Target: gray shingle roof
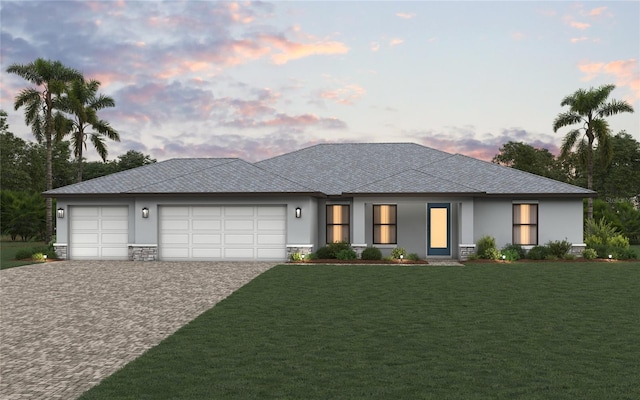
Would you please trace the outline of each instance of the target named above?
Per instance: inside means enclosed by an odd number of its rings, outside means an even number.
[[[436,194],[440,193],[506,195],[538,194],[568,196],[591,196],[592,191],[521,171],[460,155],[455,155],[412,143],[383,143],[379,144],[321,144],[252,164],[236,158],[196,159],[173,159],[44,192],[49,196],[137,194],[218,193],[312,193],[329,195],[386,194]]]

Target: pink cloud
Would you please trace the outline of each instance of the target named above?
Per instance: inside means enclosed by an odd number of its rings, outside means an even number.
[[[584,23],[573,21],[572,21],[569,23],[571,27],[581,30],[584,30],[590,27],[590,24],[588,23]]]
[[[411,19],[417,16],[416,15],[415,13],[405,13],[399,12],[395,14],[397,15],[395,16],[405,19]]]
[[[354,84],[350,84],[342,88],[331,90],[324,91],[320,93],[320,97],[324,99],[330,100],[340,104],[350,105],[360,98],[366,93],[365,89],[359,86]]]
[[[380,44],[377,42],[372,42],[371,41],[370,46],[371,51],[375,52],[379,51],[380,47]]]
[[[599,16],[608,8],[603,6],[604,7],[600,7],[592,9],[588,14],[590,16]]]
[[[395,46],[403,43],[404,41],[403,39],[397,38],[393,38],[395,39],[391,39],[391,41],[389,43],[390,46]]]
[[[349,51],[348,47],[343,43],[335,41],[321,40],[317,40],[307,43],[294,42],[280,36],[266,34],[262,34],[258,36],[262,43],[280,51],[280,52],[271,56],[272,62],[279,65],[285,64],[289,61],[313,55],[323,55],[344,54]]]
[[[583,37],[575,38],[571,38],[570,41],[572,43],[576,43],[588,40],[588,37],[582,36]]]
[[[638,64],[638,60],[634,59],[618,60],[607,63],[582,63],[577,66],[586,76],[582,79],[586,81],[591,80],[601,75],[608,75],[615,78],[617,86],[630,89],[635,100],[640,99],[640,70]]]

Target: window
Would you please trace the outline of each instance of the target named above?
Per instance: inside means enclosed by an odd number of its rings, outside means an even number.
[[[350,217],[349,212],[349,205],[327,205],[326,208],[327,223],[326,240],[327,243],[341,242],[343,241],[350,242],[349,231],[350,231],[349,226]]]
[[[397,205],[373,205],[373,226],[374,230],[373,235],[373,240],[374,244],[397,244],[397,227],[396,223],[397,219]]]
[[[538,245],[538,204],[513,204],[513,243],[521,245]]]

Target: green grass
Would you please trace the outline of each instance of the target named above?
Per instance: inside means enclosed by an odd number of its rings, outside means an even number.
[[[30,242],[3,240],[0,241],[0,269],[5,269],[25,265],[34,264],[34,261],[29,260],[25,261],[21,260],[15,260],[15,255],[20,249],[27,248],[41,247],[47,245],[43,242]]]
[[[269,270],[85,394],[82,399],[496,399],[640,399],[640,262],[599,263],[479,264],[464,267],[348,266],[279,266]]]

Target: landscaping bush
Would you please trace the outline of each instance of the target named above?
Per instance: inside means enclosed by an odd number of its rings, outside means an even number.
[[[505,255],[512,253],[510,252],[515,252],[517,257],[510,261],[514,261],[520,259],[524,259],[526,256],[526,251],[521,245],[517,244],[506,244],[502,249],[502,254]],[[509,259],[509,256],[506,258]]]
[[[16,260],[29,259],[33,258],[33,254],[40,253],[47,256],[47,258],[52,259],[58,258],[52,246],[38,246],[36,247],[22,248],[16,252],[15,257]]]
[[[393,249],[391,253],[391,257],[394,259],[400,259],[400,256],[404,257],[402,258],[406,257],[406,249],[405,249],[401,247],[397,247]]]
[[[501,253],[505,258],[503,259],[510,261],[516,261],[520,259],[521,259],[519,252],[516,249],[510,248],[506,249],[502,249]]]
[[[493,257],[495,256],[497,251],[495,238],[487,235],[479,239],[476,246],[477,250],[477,255],[482,259],[497,259]]]
[[[293,252],[290,256],[290,260],[294,262],[298,262],[302,261],[302,254],[298,252],[294,253]]]
[[[368,247],[363,250],[361,255],[361,259],[366,260],[381,260],[382,258],[382,254],[380,250],[378,248],[374,247]]]
[[[527,257],[532,260],[542,260],[546,259],[550,255],[549,248],[545,246],[535,246],[527,252]]]
[[[308,256],[304,257],[308,260],[314,260],[318,259],[318,255],[317,257],[316,253],[312,252],[306,255]]]
[[[616,228],[602,218],[598,221],[592,220],[587,220],[585,227],[585,242],[588,248],[594,249],[597,253],[598,257],[607,259],[609,255],[615,255],[617,259],[621,256],[630,256],[629,252],[630,248],[628,239],[618,232]]]
[[[338,256],[327,246],[324,246],[319,248],[315,254],[316,255],[318,259],[334,259]]]
[[[337,259],[342,260],[354,260],[357,258],[357,254],[354,250],[349,248],[350,249],[344,249],[340,250],[337,254]]]
[[[46,260],[45,255],[42,253],[36,253],[31,256],[31,257],[33,261],[41,262],[45,262]]]
[[[502,259],[502,255],[500,251],[497,248],[493,247],[494,248],[490,248],[486,249],[484,253],[482,258],[485,259],[494,260],[498,260]]]
[[[415,253],[411,253],[407,255],[406,259],[412,261],[419,261],[420,259],[420,257]]]
[[[564,258],[568,253],[571,250],[572,244],[566,240],[560,241],[549,241],[546,245],[549,250],[549,255],[559,258]]]
[[[597,251],[591,248],[587,248],[582,251],[582,257],[588,260],[592,260],[597,258]]]

